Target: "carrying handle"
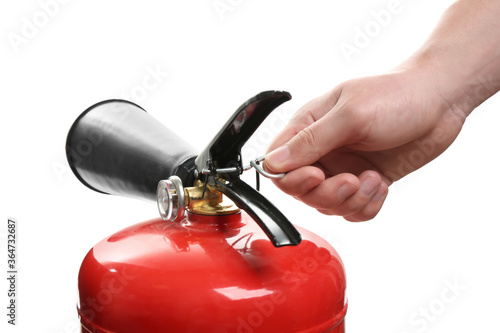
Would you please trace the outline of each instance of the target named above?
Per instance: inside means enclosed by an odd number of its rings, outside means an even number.
[[[268,200],[253,188],[237,177],[233,177],[228,183],[216,181],[216,185],[217,189],[228,197],[240,208],[246,211],[260,226],[274,245],[278,247],[290,245],[298,245],[301,241],[301,235],[282,213]]]

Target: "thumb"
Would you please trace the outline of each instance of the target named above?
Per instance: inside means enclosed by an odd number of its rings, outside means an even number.
[[[328,153],[346,144],[355,142],[356,134],[355,127],[351,121],[345,116],[341,110],[334,108],[318,120],[305,127],[286,142],[276,149],[270,152],[266,157],[265,162],[267,167],[271,170],[277,172],[285,172],[293,170],[303,166],[310,165],[316,162],[322,157]]]

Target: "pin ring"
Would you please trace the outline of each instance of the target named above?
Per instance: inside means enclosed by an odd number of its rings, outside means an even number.
[[[283,178],[286,174],[287,173],[280,173],[276,174],[270,173],[264,170],[258,163],[259,162],[263,160],[264,160],[265,157],[258,158],[260,159],[250,161],[251,166],[254,167],[257,172],[263,176],[268,178],[275,179],[279,179]]]

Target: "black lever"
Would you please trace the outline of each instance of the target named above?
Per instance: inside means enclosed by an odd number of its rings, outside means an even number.
[[[291,95],[287,92],[277,91],[265,91],[251,98],[239,107],[236,111],[202,152],[198,156],[195,163],[200,172],[212,162],[214,168],[239,167],[242,171],[241,150],[243,146],[255,131],[272,111],[281,104],[291,99]]]
[[[244,210],[261,226],[275,246],[298,245],[301,240],[300,234],[281,212],[257,191],[242,181],[239,176],[243,171],[241,152],[243,146],[259,126],[274,109],[283,103],[291,99],[291,95],[287,92],[277,91],[265,91],[250,99],[239,107],[218,133],[196,159],[195,163],[199,174],[206,174],[208,178],[212,177],[211,183],[215,184],[218,190],[227,196],[240,208]],[[216,176],[223,176],[228,181],[222,182],[217,180]]]

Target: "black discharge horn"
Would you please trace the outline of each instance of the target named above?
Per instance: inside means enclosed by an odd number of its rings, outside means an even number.
[[[255,96],[240,106],[202,152],[197,155],[192,147],[134,103],[122,100],[109,100],[98,103],[85,110],[76,120],[69,131],[66,146],[66,152],[69,164],[74,173],[83,184],[94,190],[102,193],[157,200],[157,185],[163,179],[171,178],[177,186],[174,197],[178,199],[184,190],[181,188],[192,186],[197,180],[209,185],[224,194],[240,208],[246,211],[261,227],[275,246],[298,245],[301,239],[300,234],[284,215],[262,195],[239,178],[242,172],[249,168],[242,165],[241,148],[269,114],[277,107],[291,98],[289,92],[275,91],[265,91]],[[171,197],[166,209],[173,209]]]

